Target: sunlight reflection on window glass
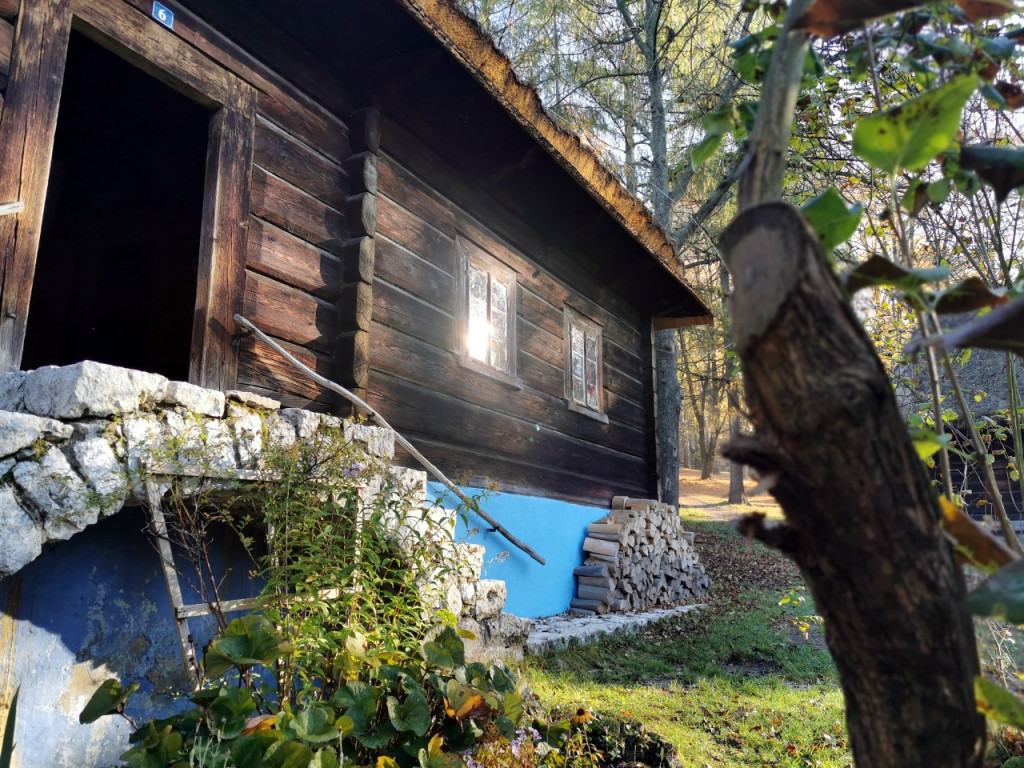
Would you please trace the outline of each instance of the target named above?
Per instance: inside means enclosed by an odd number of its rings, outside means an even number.
[[[471,317],[469,323],[467,345],[469,354],[472,358],[483,362],[487,362],[487,357],[488,345],[491,334],[490,329],[490,324],[485,317]]]

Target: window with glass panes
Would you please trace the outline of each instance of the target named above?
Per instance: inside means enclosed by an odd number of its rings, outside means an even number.
[[[601,358],[602,330],[597,324],[570,309],[566,308],[566,396],[571,404],[591,411],[602,412],[602,362]]]
[[[460,275],[463,286],[460,290],[460,349],[465,363],[501,374],[515,376],[515,273],[484,250],[459,237]]]

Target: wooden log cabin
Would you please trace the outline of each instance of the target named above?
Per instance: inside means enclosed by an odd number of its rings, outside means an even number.
[[[657,495],[652,330],[711,322],[708,310],[686,284],[667,239],[650,214],[576,137],[559,128],[483,32],[448,0],[166,0],[0,0],[0,203],[23,202],[23,212],[0,217],[0,370],[16,370],[88,359],[160,373],[213,388],[253,390],[294,406],[343,412],[343,404],[234,324],[240,311],[313,369],[357,391],[430,458],[471,487],[496,486],[495,514],[550,561],[540,572],[516,551],[494,576],[509,579],[511,610],[533,616],[566,608],[586,522],[599,517],[614,493],[648,498]],[[516,579],[564,580],[545,603],[525,587],[517,605]],[[496,553],[509,547],[484,530],[478,533]]]

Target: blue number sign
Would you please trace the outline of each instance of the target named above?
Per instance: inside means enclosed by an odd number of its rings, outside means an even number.
[[[170,9],[158,2],[154,1],[152,9],[152,16],[158,21],[169,29],[173,29],[174,15]]]

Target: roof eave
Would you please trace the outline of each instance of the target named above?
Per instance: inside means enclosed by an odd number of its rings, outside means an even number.
[[[458,9],[451,0],[397,0],[416,20],[438,40],[505,109],[577,182],[611,216],[677,281],[692,295],[695,304],[702,311],[673,319],[677,326],[713,323],[712,313],[687,281],[667,235],[644,204],[625,189],[621,182],[575,134],[561,127],[548,115],[535,89],[521,80],[506,57],[475,22]]]

